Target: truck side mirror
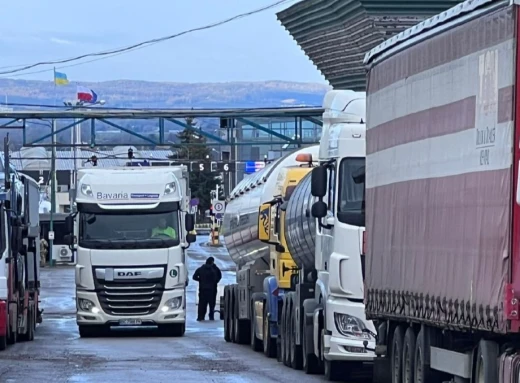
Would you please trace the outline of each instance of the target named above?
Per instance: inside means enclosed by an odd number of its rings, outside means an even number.
[[[325,218],[327,215],[327,204],[322,201],[318,201],[313,204],[311,209],[311,213],[314,218],[321,219]]]
[[[196,242],[196,235],[191,233],[188,233],[186,236],[186,242],[189,244]]]
[[[327,189],[327,168],[323,166],[318,167],[313,169],[311,176],[311,194],[315,197],[322,198],[326,195]]]
[[[194,230],[195,228],[195,218],[194,214],[187,213],[185,217],[185,230],[188,232],[190,232]]]
[[[74,243],[74,239],[72,234],[66,234],[64,237],[64,241],[68,246],[72,246]]]
[[[74,230],[74,218],[70,215],[65,218],[65,228],[66,232],[72,234]]]

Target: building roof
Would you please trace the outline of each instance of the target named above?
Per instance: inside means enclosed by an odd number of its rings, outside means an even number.
[[[347,89],[362,91],[366,89],[366,73],[363,63],[365,54],[379,44],[410,27],[461,2],[461,0],[426,0],[420,1],[398,0],[303,0],[277,14],[278,19],[324,76],[335,89]]]

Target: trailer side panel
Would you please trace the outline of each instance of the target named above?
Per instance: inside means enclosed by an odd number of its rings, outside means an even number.
[[[510,271],[513,123],[513,102],[515,70],[515,15],[513,6],[485,13],[476,18],[409,46],[374,65],[369,72],[366,183],[368,249],[367,264],[367,313],[370,318],[412,319],[436,325],[452,325],[498,331],[508,330],[502,308]]]

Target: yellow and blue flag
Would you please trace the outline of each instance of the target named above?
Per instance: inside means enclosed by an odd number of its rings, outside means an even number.
[[[69,81],[66,74],[64,73],[54,71],[54,77],[55,85],[65,85],[69,84]]]

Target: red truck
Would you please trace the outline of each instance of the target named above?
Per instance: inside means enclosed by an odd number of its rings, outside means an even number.
[[[368,72],[367,99],[366,218],[367,243],[365,297],[367,319],[374,320],[378,326],[374,375],[376,381],[436,383],[445,381],[489,383],[519,382],[520,358],[520,191],[519,187],[520,147],[520,92],[517,80],[520,76],[520,1],[468,0],[399,34],[367,53],[365,60]]]

